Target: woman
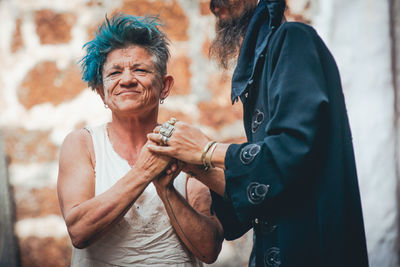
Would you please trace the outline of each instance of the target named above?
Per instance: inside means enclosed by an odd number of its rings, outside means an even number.
[[[188,179],[168,157],[154,155],[146,146],[151,143],[146,136],[157,124],[158,106],[168,95],[173,84],[173,77],[166,72],[166,66],[169,56],[167,37],[157,28],[157,20],[149,17],[137,17],[119,14],[110,20],[106,19],[99,29],[95,38],[86,44],[87,53],[82,60],[83,78],[100,96],[105,104],[112,112],[112,121],[99,127],[90,127],[72,132],[66,138],[61,148],[58,184],[58,194],[61,208],[73,246],[72,266],[198,266],[202,264],[196,259],[209,263],[215,261],[220,250],[223,238],[222,229],[217,219],[208,213],[211,200],[208,189],[194,179]]]

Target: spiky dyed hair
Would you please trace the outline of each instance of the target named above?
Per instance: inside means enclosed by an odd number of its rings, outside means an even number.
[[[102,70],[108,54],[113,50],[127,47],[131,45],[135,45],[145,48],[153,57],[154,63],[159,75],[165,75],[167,71],[167,63],[170,56],[168,47],[169,41],[166,35],[157,28],[161,25],[158,17],[152,16],[147,16],[141,17],[118,13],[110,19],[106,17],[104,22],[99,26],[94,39],[88,42],[82,47],[86,49],[86,55],[80,61],[82,73],[82,80],[86,82],[94,90],[102,84]]]

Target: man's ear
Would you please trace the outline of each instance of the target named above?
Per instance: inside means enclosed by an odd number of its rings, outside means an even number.
[[[172,75],[166,74],[163,78],[162,86],[160,94],[160,99],[164,99],[167,98],[172,88],[174,83],[174,79]]]
[[[103,85],[98,85],[100,86],[96,87],[95,91],[96,89],[96,91],[100,96],[104,103],[105,103],[105,100],[104,89]]]

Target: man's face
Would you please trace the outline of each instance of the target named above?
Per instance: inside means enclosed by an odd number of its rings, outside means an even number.
[[[210,52],[211,57],[216,59],[221,67],[225,69],[229,68],[231,61],[237,57],[240,47],[247,30],[247,28],[253,15],[258,2],[258,0],[211,0],[210,5],[210,9],[217,19],[216,26],[216,36],[211,45]]]
[[[148,51],[141,47],[137,46],[128,46],[130,47],[114,50],[108,54],[106,61],[103,66],[103,73],[104,101],[113,112],[122,113],[134,113],[138,114],[142,112],[146,113],[157,108],[162,88],[162,83],[161,78],[157,73],[153,57]]]
[[[226,20],[238,18],[246,9],[255,7],[257,4],[258,0],[211,0],[210,5],[210,9],[215,16],[216,16],[218,20]]]

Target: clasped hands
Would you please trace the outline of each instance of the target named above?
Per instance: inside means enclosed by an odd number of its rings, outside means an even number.
[[[202,164],[201,158],[203,153],[204,148],[211,140],[199,129],[186,123],[174,119],[170,119],[174,122],[172,131],[166,129],[171,129],[165,126],[168,122],[155,128],[153,132],[147,135],[148,139],[153,142],[147,146],[149,150],[159,155],[167,156],[181,161],[187,164],[200,165]],[[169,136],[164,135],[165,131],[169,131]]]
[[[172,186],[173,181],[182,170],[195,177],[198,172],[202,171],[201,165],[202,163],[200,159],[203,153],[204,146],[210,141],[208,137],[203,134],[199,129],[183,122],[179,122],[172,117],[169,121],[156,127],[153,132],[147,135],[148,140],[143,147],[136,165],[143,170],[146,175],[147,179],[151,180],[157,189]]]
[[[197,179],[214,191],[221,195],[224,195],[225,185],[225,179],[223,169],[224,163],[221,159],[225,154],[229,144],[223,144],[212,141],[199,129],[186,123],[173,119],[168,122],[173,122],[172,127],[164,124],[156,127],[153,131],[147,135],[148,142],[145,146],[153,154],[170,158],[176,160],[168,168],[165,172],[165,176],[159,179],[165,179],[162,184],[172,184],[173,179],[182,171]],[[207,171],[211,167],[213,171]]]

